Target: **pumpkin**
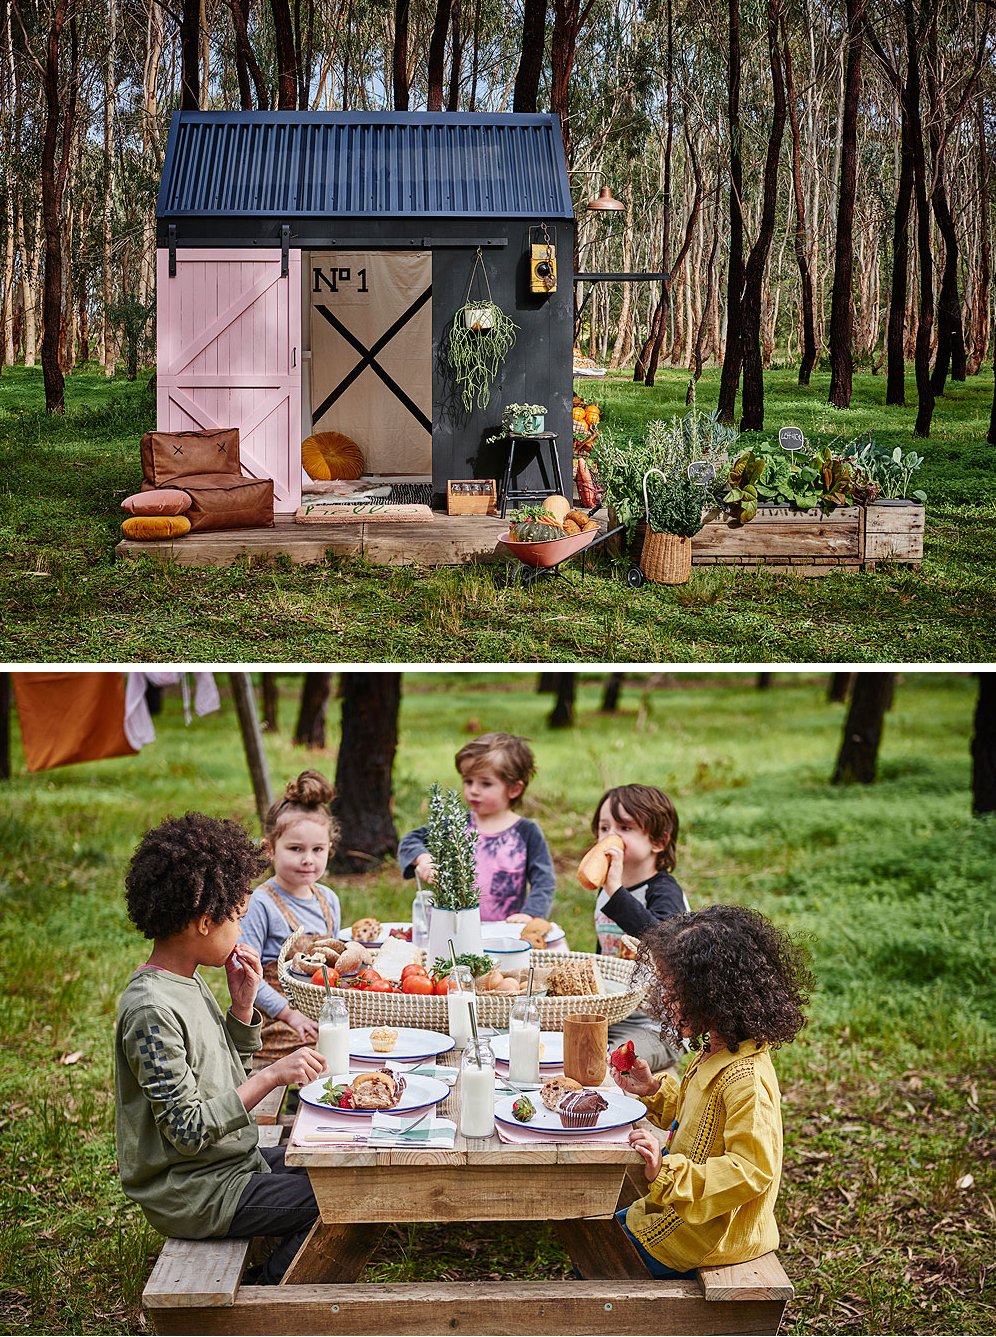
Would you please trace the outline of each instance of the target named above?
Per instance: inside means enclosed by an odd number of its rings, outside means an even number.
[[[340,432],[319,432],[304,441],[301,448],[301,458],[304,469],[312,480],[329,481],[333,479],[353,480],[361,477],[364,467],[364,458],[362,450],[354,441]]]
[[[539,522],[527,522],[515,525],[512,534],[513,541],[520,542],[528,542],[547,541],[564,537],[563,531],[559,528],[552,525]]]
[[[596,404],[591,404],[586,407],[584,415],[585,420],[588,425],[592,426],[600,422],[600,410]]]
[[[577,406],[572,409],[572,416],[575,421],[584,422],[586,421],[586,417],[585,408]]]
[[[559,494],[553,494],[545,499],[542,504],[543,510],[550,513],[561,525],[572,507],[567,498]]]

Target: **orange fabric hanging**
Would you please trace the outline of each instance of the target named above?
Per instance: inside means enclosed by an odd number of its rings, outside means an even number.
[[[124,730],[126,686],[125,675],[119,672],[15,672],[11,675],[20,724],[23,748],[28,772],[34,772],[76,763],[134,754],[138,751],[129,743]]]

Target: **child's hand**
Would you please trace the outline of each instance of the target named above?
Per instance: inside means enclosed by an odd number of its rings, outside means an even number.
[[[435,878],[435,866],[431,854],[424,852],[417,857],[414,865],[415,871],[422,883],[430,884],[434,882]]]
[[[253,947],[239,942],[225,962],[226,975],[234,1012],[244,1020],[246,1016],[250,1016],[259,986],[263,979],[262,967],[258,953]]]
[[[637,1127],[631,1129],[628,1138],[630,1146],[636,1150],[645,1161],[645,1174],[649,1183],[655,1180],[660,1172],[663,1159],[663,1150],[658,1140],[647,1129]]]
[[[506,916],[506,922],[520,924],[528,923],[533,917],[527,914],[521,913]]]
[[[648,1064],[642,1058],[637,1058],[628,1072],[620,1073],[610,1064],[609,1069],[614,1082],[621,1090],[630,1095],[647,1097],[655,1095],[660,1088],[660,1082],[654,1077]]]
[[[272,1063],[266,1071],[275,1079],[274,1085],[306,1085],[328,1072],[328,1066],[324,1058],[315,1050],[309,1047],[303,1047]]]
[[[291,1007],[287,1007],[278,1014],[278,1019],[282,1021],[297,1033],[301,1040],[306,1043],[318,1039],[318,1027],[316,1022],[306,1015]]]
[[[605,850],[608,861],[608,869],[603,886],[606,893],[611,897],[623,884],[622,878],[623,874],[624,852],[614,847],[610,847]]]

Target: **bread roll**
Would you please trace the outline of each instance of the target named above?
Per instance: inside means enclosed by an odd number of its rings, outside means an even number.
[[[624,853],[625,847],[621,837],[611,834],[601,840],[584,855],[578,868],[577,875],[578,881],[585,890],[592,891],[599,889],[604,883],[608,871],[609,861],[606,851],[610,849],[616,849]]]
[[[534,917],[522,925],[521,938],[530,944],[533,949],[542,950],[546,944],[546,935],[551,927],[551,922],[541,917]]]

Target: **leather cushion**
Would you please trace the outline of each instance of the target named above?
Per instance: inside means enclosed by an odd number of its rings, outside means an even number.
[[[187,493],[175,488],[160,488],[140,492],[124,499],[121,504],[123,509],[136,516],[160,515],[170,516],[183,514],[190,508],[191,498]]]
[[[273,480],[253,478],[222,473],[206,473],[174,479],[175,485],[190,495],[192,503],[186,515],[193,531],[233,529],[273,526]]]
[[[228,428],[209,431],[171,432],[152,431],[145,433],[141,441],[141,454],[143,477],[146,484],[156,487],[172,484],[180,476],[223,473],[241,476],[238,428]]]

